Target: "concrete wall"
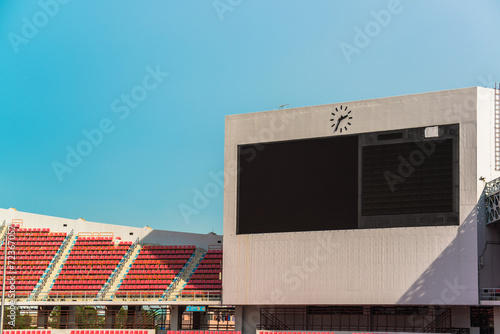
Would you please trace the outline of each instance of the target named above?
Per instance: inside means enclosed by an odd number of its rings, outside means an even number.
[[[46,227],[50,228],[52,232],[63,232],[70,233],[73,229],[75,234],[82,232],[112,232],[114,236],[126,241],[135,241],[138,237],[142,244],[181,245],[194,245],[202,247],[206,249],[210,245],[222,245],[222,236],[207,234],[184,233],[152,229],[148,227],[144,227],[140,228],[109,224],[91,222],[80,219],[70,219],[47,216],[17,211],[12,209],[0,209],[0,223],[4,221],[10,222],[14,219],[23,219],[23,227],[30,227],[39,228]]]
[[[493,178],[496,174],[491,170],[491,116],[492,90],[473,88],[462,89],[371,100],[341,103],[230,116],[226,118],[225,164],[226,178],[224,208],[224,244],[223,303],[232,305],[261,304],[428,304],[473,305],[478,303],[477,259],[478,255],[477,220],[477,203],[483,186],[478,174]],[[331,111],[341,105],[348,105],[354,116],[353,124],[344,134],[350,134],[460,123],[459,154],[459,204],[460,226],[376,229],[245,235],[236,235],[237,145],[252,143],[333,136],[330,123]],[[479,141],[486,143],[486,148],[478,149]],[[478,100],[478,90],[483,98]]]
[[[477,153],[478,179],[483,176],[486,182],[494,179],[500,177],[500,172],[495,170],[495,139],[494,126],[487,126],[487,124],[494,124],[494,90],[482,88],[478,88],[478,123],[478,129],[477,133],[478,137]],[[486,226],[485,204],[484,195],[478,204],[478,255],[483,254],[483,265],[479,265],[479,282],[481,288],[493,288],[500,287],[500,230],[497,226],[493,225]],[[484,184],[480,183],[478,186],[478,192],[483,191]]]

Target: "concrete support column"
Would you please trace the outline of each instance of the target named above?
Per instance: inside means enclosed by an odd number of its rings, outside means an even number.
[[[467,306],[453,306],[451,309],[451,327],[460,328],[469,328],[470,326],[470,308]]]
[[[135,307],[137,306],[130,305],[128,306],[127,307],[127,312],[126,323],[125,328],[134,328],[135,326]]]
[[[243,307],[241,306],[235,306],[235,330],[238,331],[242,332],[243,330]]]
[[[173,330],[181,330],[182,328],[182,314],[184,313],[185,307],[186,306],[182,306],[176,305],[172,307],[170,315],[170,329]]]
[[[211,320],[212,320],[208,313],[206,312],[200,312],[201,316],[200,327],[208,328],[208,326]],[[206,310],[208,310],[208,306],[206,306]]]
[[[48,320],[51,310],[52,312],[53,306],[39,306],[37,312],[37,328],[45,329],[48,328]]]
[[[140,328],[144,327],[144,320],[142,317],[142,310],[140,305],[132,305],[134,306],[129,305],[128,308],[127,313],[126,328]]]
[[[363,314],[365,314],[367,315],[365,319],[365,317],[360,317],[363,318],[364,318],[364,322],[362,325],[365,329],[366,327],[368,331],[372,331],[373,330],[372,323],[370,308],[370,306],[363,306]]]
[[[179,330],[178,317],[179,310],[179,306],[173,306],[171,307],[170,318],[170,330]]]
[[[242,334],[255,334],[257,326],[258,323],[259,325],[260,319],[260,306],[244,306],[243,308],[242,319],[243,322],[242,327]]]
[[[119,305],[108,305],[107,307],[106,305],[105,316],[105,328],[107,329],[111,329],[116,328],[116,325],[117,315],[121,308],[121,306]]]
[[[68,318],[68,323],[67,328],[74,329],[78,328],[77,327],[76,320],[76,306],[69,306],[68,309],[69,309]]]
[[[66,329],[70,327],[68,327],[69,321],[69,317],[70,307],[68,306],[61,306],[60,316],[59,321],[59,328],[62,329]]]
[[[199,330],[201,327],[201,317],[202,313],[200,312],[192,312],[193,321],[193,325],[192,329],[197,330]]]
[[[494,334],[500,334],[500,306],[494,306]]]

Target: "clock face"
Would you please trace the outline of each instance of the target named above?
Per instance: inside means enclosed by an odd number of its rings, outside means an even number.
[[[334,117],[330,119],[332,123],[331,127],[333,128],[333,133],[336,133],[338,131],[341,133],[348,130],[347,129],[351,126],[351,121],[353,118],[351,114],[351,110],[346,106],[341,105],[340,107],[335,107],[335,111],[330,114]]]

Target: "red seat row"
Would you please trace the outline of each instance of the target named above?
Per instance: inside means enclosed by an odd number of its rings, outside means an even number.
[[[76,280],[62,279],[58,279],[58,285],[77,285],[81,284],[82,280]],[[100,280],[86,279],[87,284],[91,284],[96,285],[102,284],[101,285],[106,283],[106,280]]]
[[[167,331],[167,334],[241,334],[241,331],[233,331],[229,330],[223,331],[211,331],[205,330],[207,331],[189,330],[184,330],[170,331],[171,330]],[[276,332],[277,334],[280,332]]]
[[[77,291],[82,290],[93,290],[97,292],[98,291],[102,288],[102,285],[59,285],[59,283],[57,283],[53,286],[52,291],[65,290],[73,290]]]
[[[50,232],[50,229],[48,228],[19,228],[18,226],[18,232]]]
[[[14,241],[21,242],[36,242],[43,241],[44,243],[47,242],[57,242],[61,243],[63,241],[65,237],[15,237],[17,238],[13,239]]]
[[[318,331],[314,332],[308,331],[271,331],[257,330],[257,334],[335,334],[335,332],[325,331]],[[358,333],[361,334],[363,333]]]
[[[44,248],[45,247],[49,246],[53,247],[56,246],[56,251],[58,248],[62,243],[62,241],[51,241],[43,242],[42,244],[34,245],[35,243],[31,241],[22,241],[15,243],[17,248],[17,246],[26,246],[27,249],[39,250]]]
[[[126,278],[123,283],[123,284],[127,285],[128,284],[136,284],[134,285],[141,284],[158,284],[162,285],[164,284],[169,285],[171,282],[171,280],[159,279],[140,279]]]
[[[189,282],[191,284],[205,284],[203,283],[210,284],[218,284],[221,282],[217,279],[190,279]]]
[[[154,285],[150,284],[146,285],[142,285],[136,284],[138,285],[127,284],[123,284],[120,286],[120,290],[161,290],[163,291],[167,289],[168,285]]]
[[[51,334],[51,330],[4,330],[3,333],[6,334]]]
[[[16,280],[15,283],[17,285],[34,285],[32,286],[36,285],[37,281],[21,280]]]
[[[196,246],[190,245],[166,245],[168,246],[162,245],[145,245],[144,244],[143,249],[193,249],[193,252],[196,248]]]
[[[52,296],[95,296],[97,295],[97,291],[82,291],[76,290],[74,291],[53,291],[49,292],[49,295]]]
[[[71,330],[70,334],[148,334],[149,332],[154,333],[155,330],[105,330],[100,329],[102,330],[95,329],[97,330]]]
[[[116,292],[115,297],[125,299],[130,298],[159,298],[163,295],[164,291],[165,290],[149,290],[147,291],[134,291]]]
[[[32,291],[34,289],[35,285],[27,286],[26,286],[21,285],[16,287],[16,290],[21,291]]]
[[[130,274],[135,273],[133,274],[140,275],[150,275],[154,274],[160,271],[162,275],[166,274],[175,275],[177,274],[179,270],[175,270],[179,268],[177,267],[175,268],[171,266],[165,265],[160,265],[155,267],[154,273],[150,266],[144,265],[139,265],[135,266],[135,264],[129,271]]]
[[[184,288],[184,290],[221,290],[221,285],[203,285],[199,284],[201,285],[186,285]]]
[[[113,237],[92,237],[80,236],[79,235],[78,240],[105,240],[112,241],[113,239]]]
[[[181,255],[171,254],[140,254],[141,259],[146,260],[152,259],[153,260],[165,260],[169,261],[178,260],[186,260],[190,258],[192,253],[189,253]]]
[[[7,276],[16,276],[16,274],[23,275],[23,276],[36,274],[41,276],[44,272],[44,271],[39,270],[35,270],[31,271],[25,270],[22,271],[20,270],[16,271],[8,271],[6,272]],[[3,272],[1,269],[0,271],[0,276],[4,275],[3,274]],[[39,279],[39,276],[37,276],[36,279]],[[0,280],[1,282],[1,277]]]
[[[30,248],[39,249],[40,247],[47,246],[59,246],[62,244],[62,240],[60,241],[52,241],[54,240],[48,241],[17,241],[17,243],[14,239],[15,246],[28,246],[25,248]]]

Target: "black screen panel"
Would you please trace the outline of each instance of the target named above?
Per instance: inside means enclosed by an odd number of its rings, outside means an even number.
[[[238,150],[238,197],[237,234],[353,229],[357,228],[358,194],[358,136],[344,136],[261,144],[239,145]]]

